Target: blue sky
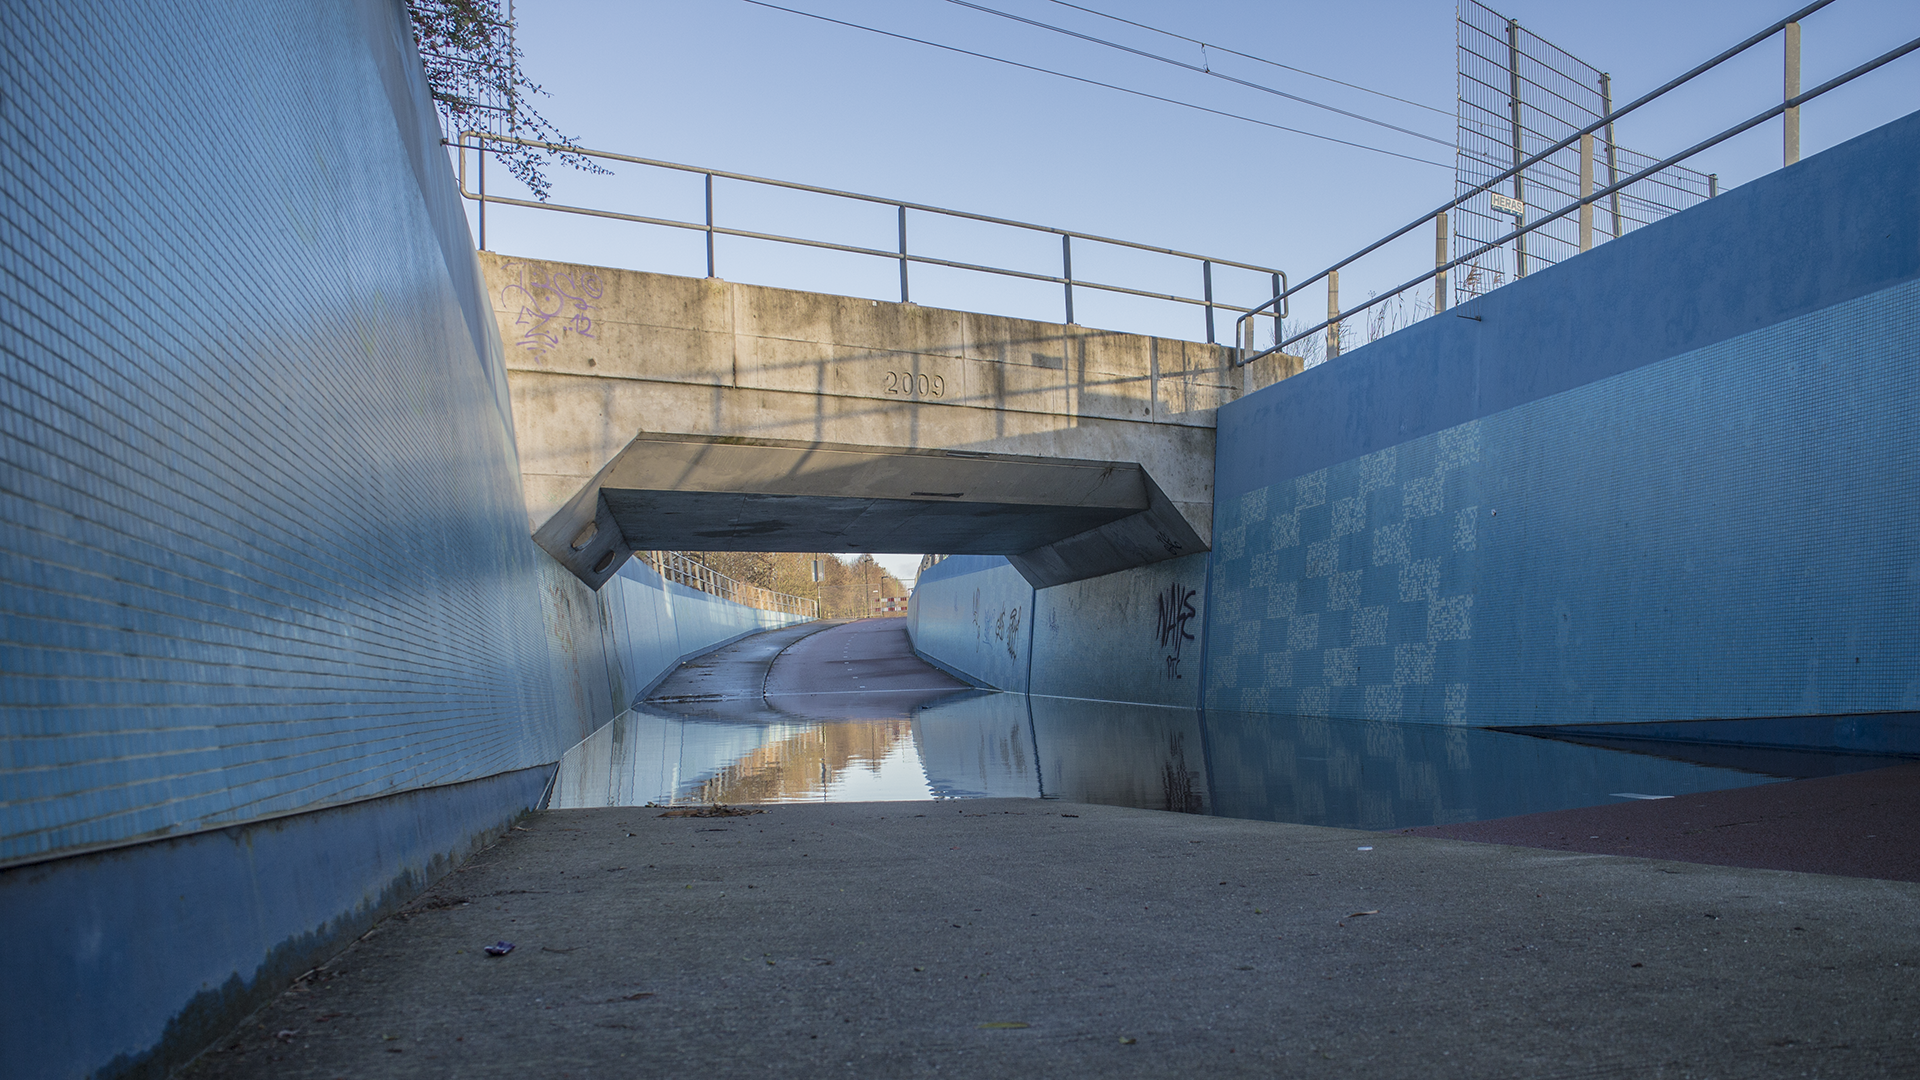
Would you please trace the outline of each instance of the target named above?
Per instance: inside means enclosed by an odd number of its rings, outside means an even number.
[[[1095,9],[1409,100],[1405,104],[1100,19],[1049,0],[977,0],[981,4],[1206,66],[1438,138],[1439,145],[1196,73],[1009,21],[943,0],[771,0],[779,4],[1440,162],[1418,163],[867,33],[739,1],[520,0],[516,8],[527,73],[549,93],[538,108],[581,145],[1002,216],[1276,266],[1302,278],[1452,196],[1455,5],[1445,2],[1167,4],[1134,0],[1075,0]],[[1604,4],[1498,0],[1489,6],[1612,76],[1617,101],[1628,100],[1801,6],[1797,3],[1621,0]],[[490,210],[488,246],[514,254],[697,275],[705,271],[700,237],[546,213]],[[1772,42],[1620,126],[1619,142],[1653,154],[1681,149],[1779,100],[1780,46]],[[1920,33],[1920,4],[1890,0],[1841,0],[1804,22],[1804,85],[1809,87]],[[887,299],[898,284],[893,264],[721,239],[720,277]],[[1920,54],[1810,104],[1803,112],[1803,153],[1811,154],[1920,107]],[[722,222],[878,247],[893,244],[892,213],[719,188]],[[690,219],[700,215],[699,179],[627,167],[611,178],[587,178],[555,168],[554,199]],[[915,272],[916,302],[1059,319],[1057,289]],[[1781,134],[1776,120],[1692,162],[1729,189],[1779,166]],[[1081,323],[1199,337],[1198,313],[1085,299]],[[1056,272],[1057,244],[952,235],[955,255]],[[1343,296],[1361,295],[1416,274],[1433,249],[1425,237],[1344,276]],[[1185,268],[1150,266],[1137,270],[1174,291],[1198,290]]]

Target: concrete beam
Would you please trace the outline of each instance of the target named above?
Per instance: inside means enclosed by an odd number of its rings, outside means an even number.
[[[595,588],[615,573],[626,551],[654,549],[703,550],[874,551],[916,549],[935,539],[944,554],[1006,554],[1037,588],[1205,549],[1201,539],[1137,463],[747,439],[645,434],[635,438],[534,534],[541,546]]]

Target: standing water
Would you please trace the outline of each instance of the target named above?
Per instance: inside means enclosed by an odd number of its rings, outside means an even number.
[[[1329,826],[1384,829],[1451,823],[1745,786],[1892,764],[1880,756],[1754,751],[1706,743],[1591,738],[1431,723],[1362,721],[1186,709],[974,689],[912,656],[900,618],[821,626],[816,624],[762,634],[683,665],[651,695],[566,753],[550,804],[557,808],[684,803],[758,803],[1030,797]]]

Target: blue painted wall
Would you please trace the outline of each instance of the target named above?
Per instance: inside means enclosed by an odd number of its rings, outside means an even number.
[[[1600,722],[1865,713],[1920,709],[1920,174],[1920,114],[1913,115],[1224,407],[1219,418],[1214,589],[1209,614],[1209,706],[1260,712],[1481,724]]]
[[[0,562],[0,920],[19,944],[0,955],[0,1035],[10,1076],[158,1074],[538,802],[556,760],[683,656],[785,618],[739,608],[629,568],[601,594],[590,593],[530,543],[498,340],[423,74],[398,0],[268,0],[243,7],[189,2],[131,14],[119,3],[21,0],[0,12]]]

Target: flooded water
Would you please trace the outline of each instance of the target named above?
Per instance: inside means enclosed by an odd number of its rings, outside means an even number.
[[[655,702],[623,714],[565,755],[550,805],[560,808],[681,803],[756,803],[1030,797],[1332,826],[1384,829],[1457,822],[1751,785],[1893,763],[1893,759],[1789,753],[1678,743],[1621,746],[1460,726],[1349,721],[1191,710],[970,690],[808,694],[662,705]]]

